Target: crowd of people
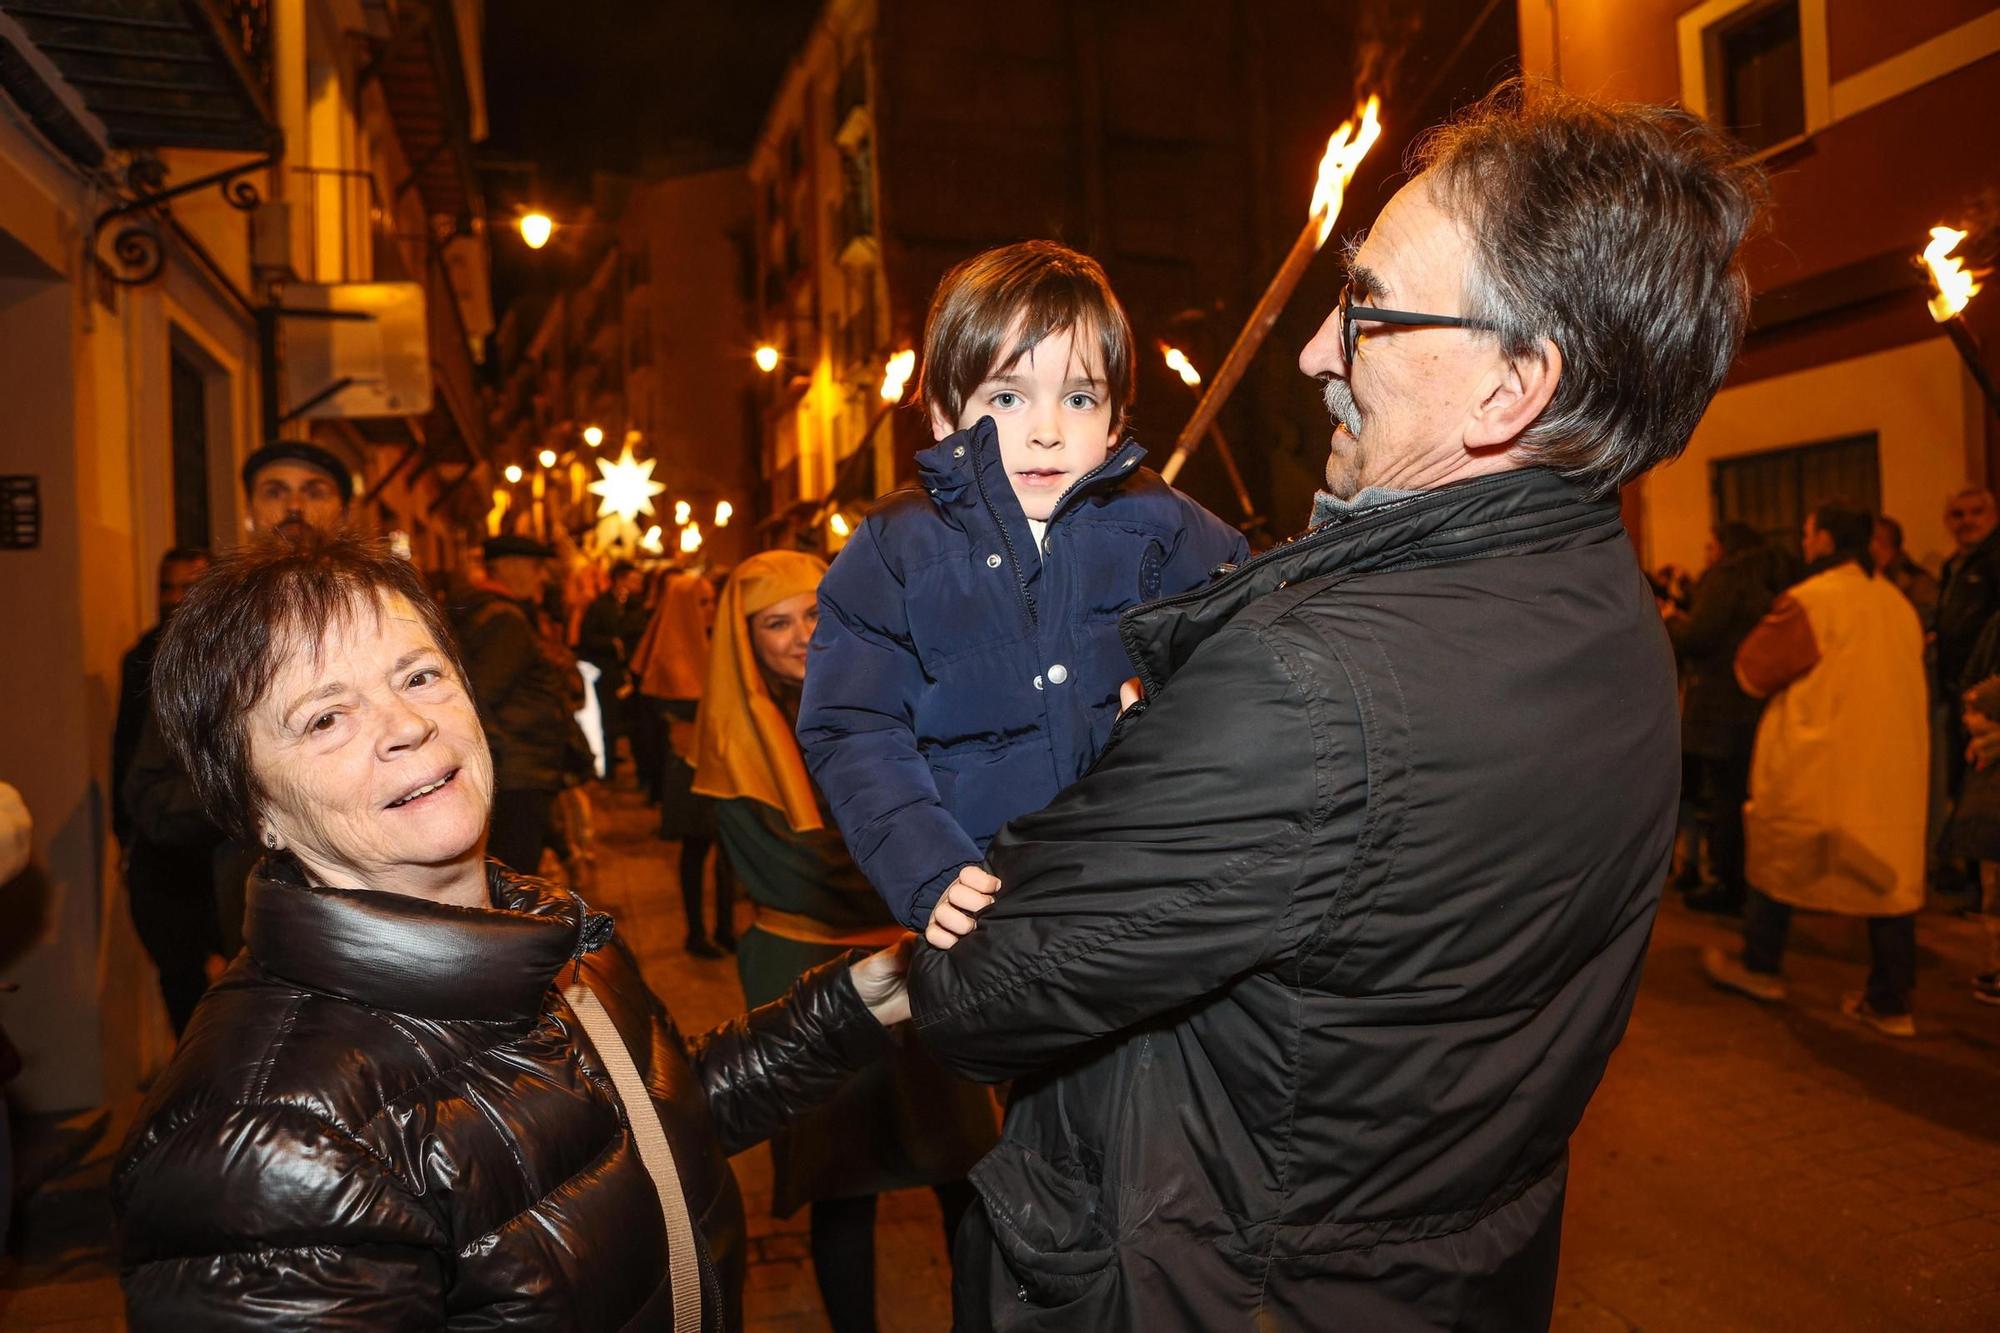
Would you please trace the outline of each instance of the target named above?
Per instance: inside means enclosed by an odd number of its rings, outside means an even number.
[[[1909,1021],[1911,809],[1848,799],[1856,777],[1902,781],[1924,763],[1921,697],[1853,739],[1820,723],[1921,689],[1922,634],[1900,583],[1873,577],[1867,516],[1826,505],[1804,524],[1807,579],[1735,529],[1672,624],[1687,670],[1684,732],[1672,656],[1620,515],[1617,488],[1679,454],[1732,361],[1748,317],[1739,247],[1763,204],[1763,178],[1734,143],[1678,108],[1604,105],[1541,86],[1511,85],[1425,139],[1408,180],[1348,255],[1349,284],[1299,358],[1332,423],[1325,479],[1305,533],[1265,554],[1147,468],[1127,431],[1137,362],[1132,331],[1100,265],[1050,241],[1005,245],[951,269],[929,309],[918,395],[932,427],[915,486],[877,504],[835,559],[768,550],[722,572],[568,562],[531,534],[494,536],[462,577],[425,582],[383,545],[343,531],[354,479],[317,445],[269,444],[243,470],[257,542],[162,564],[163,629],[129,671],[122,812],[137,850],[172,848],[185,930],[147,927],[183,1041],[150,1092],[112,1177],[132,1327],[738,1328],[742,1312],[743,1212],[725,1154],[772,1142],[776,1209],[810,1208],[813,1268],[835,1329],[875,1327],[874,1198],[888,1188],[934,1188],[952,1253],[954,1324],[962,1329],[1546,1328],[1552,1314],[1572,1135],[1626,1027],[1674,842],[1684,743],[1703,791],[1719,885],[1747,915],[1737,989],[1771,991],[1793,906],[1876,907],[1876,974],[1852,1011],[1887,1030]],[[591,893],[587,786],[629,759],[677,854],[689,955],[734,950],[749,1012],[702,1035],[683,1034]],[[1942,579],[1934,653],[1961,673],[2000,656],[1966,599],[2000,593],[1985,530]],[[1980,681],[1962,725],[1980,775],[2000,708]]]
[[[1798,543],[1733,520],[1716,525],[1699,578],[1664,569],[1652,579],[1681,668],[1684,821],[1676,883],[1692,909],[1743,916],[1741,953],[1709,950],[1705,967],[1719,985],[1769,1003],[1786,999],[1781,959],[1793,909],[1803,907],[1867,919],[1872,963],[1866,987],[1843,998],[1843,1011],[1892,1037],[1915,1035],[1916,917],[1930,888],[1987,924],[1986,967],[1970,979],[1974,999],[2000,1004],[2000,932],[1992,891],[2000,848],[2000,773],[1992,773],[1994,718],[2000,715],[2000,515],[1990,490],[1969,485],[1947,499],[1943,518],[1956,547],[1936,575],[1908,555],[1900,522],[1834,499],[1808,513]]]

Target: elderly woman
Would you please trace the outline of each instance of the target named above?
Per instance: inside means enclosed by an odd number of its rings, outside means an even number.
[[[784,992],[851,947],[893,940],[901,929],[854,863],[810,779],[794,732],[824,563],[802,552],[774,551],[751,557],[734,571],[722,593],[698,727],[695,791],[715,797],[721,843],[756,911],[740,943],[738,963],[747,1001],[754,1005]],[[948,1242],[974,1198],[963,1176],[997,1140],[995,1107],[987,1090],[949,1075],[912,1038],[848,1084],[826,1106],[773,1136],[773,1214],[782,1217],[809,1203],[812,1259],[833,1333],[875,1328],[874,1235],[878,1193],[929,1184],[938,1196]]]
[[[416,571],[375,542],[309,537],[303,543],[260,545],[224,559],[191,591],[156,660],[155,693],[163,725],[216,819],[267,850],[249,886],[245,950],[199,1007],[174,1060],[153,1087],[114,1173],[124,1288],[134,1329],[729,1329],[739,1325],[744,1218],[727,1158],[816,1103],[890,1044],[884,1025],[907,1015],[898,950],[843,956],[799,979],[786,998],[685,1041],[603,916],[566,891],[485,859],[493,764],[451,640]]]

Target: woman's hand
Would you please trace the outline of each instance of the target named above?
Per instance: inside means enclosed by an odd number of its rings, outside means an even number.
[[[949,949],[976,927],[978,915],[991,905],[1001,886],[999,880],[975,864],[963,867],[936,904],[924,934],[926,942],[938,949]]]
[[[886,1027],[909,1020],[911,1013],[907,984],[909,961],[916,942],[916,935],[906,933],[898,943],[868,956],[850,968],[850,977],[860,997],[873,1016]]]

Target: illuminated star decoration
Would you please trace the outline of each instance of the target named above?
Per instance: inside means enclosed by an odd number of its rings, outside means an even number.
[[[602,477],[588,485],[588,491],[601,497],[599,518],[615,514],[630,523],[640,512],[655,513],[651,497],[666,490],[664,483],[651,479],[657,460],[649,459],[642,462],[635,460],[629,440],[625,445],[619,459],[614,463],[601,458],[595,460]]]

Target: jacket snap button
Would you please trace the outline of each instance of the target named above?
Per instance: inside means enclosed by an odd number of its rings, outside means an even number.
[[[1002,557],[996,553],[992,553],[986,559],[986,566],[991,569],[998,568],[1002,562]]]
[[[1048,669],[1047,678],[1051,683],[1059,685],[1066,682],[1069,673],[1063,664],[1058,663],[1053,665]]]
[[[953,454],[953,458],[962,458],[966,452],[965,447],[963,445],[954,447]]]
[[[1033,681],[1034,688],[1040,691],[1044,689],[1044,681],[1042,675],[1037,675]]]

